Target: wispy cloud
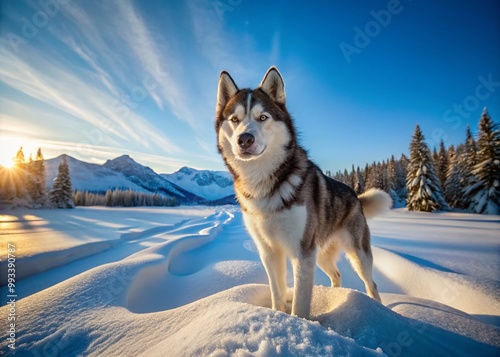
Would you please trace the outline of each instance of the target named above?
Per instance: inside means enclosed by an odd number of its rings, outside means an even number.
[[[93,22],[91,16],[82,8],[75,5],[60,8],[64,15],[60,15],[56,24],[46,29],[56,37],[49,40],[39,38],[43,45],[25,45],[21,52],[12,51],[5,37],[0,40],[3,48],[0,54],[0,78],[7,86],[51,107],[59,113],[61,120],[81,123],[74,128],[81,128],[81,124],[85,123],[94,130],[101,131],[102,136],[111,140],[101,140],[92,144],[100,145],[110,141],[133,142],[147,148],[154,146],[167,153],[178,153],[182,151],[180,147],[167,138],[151,121],[135,110],[149,94],[134,78],[140,78],[139,72],[144,72],[142,68],[137,69],[130,63],[123,62],[127,48],[121,53],[114,52],[117,48],[122,47],[124,38],[108,38],[115,32],[101,27],[111,25],[105,21]],[[137,61],[147,67],[156,68],[159,64],[159,55],[152,46],[138,47],[141,41],[145,41],[148,35],[142,22],[125,3],[117,2],[117,8],[125,7],[125,11],[118,11],[120,18],[113,20],[125,26],[131,25],[141,28],[141,37],[134,40],[130,47],[135,49],[134,53],[142,55]],[[172,93],[179,97],[177,93],[164,86],[161,98],[154,91],[150,97],[162,108],[161,102]],[[53,46],[58,41],[64,43],[71,52],[65,56],[61,56],[61,49]],[[175,100],[169,99],[170,106],[176,104]],[[163,69],[156,73],[164,73]]]
[[[59,11],[37,35],[24,43],[20,51],[14,50],[5,37],[0,38],[0,84],[9,90],[9,95],[3,99],[11,102],[3,111],[1,126],[13,126],[17,122],[30,124],[39,139],[50,145],[68,149],[70,140],[74,140],[72,148],[85,147],[85,156],[102,157],[99,152],[111,155],[122,151],[182,156],[182,160],[221,161],[210,143],[215,142],[215,134],[212,128],[217,72],[230,65],[235,74],[247,79],[253,71],[237,59],[234,38],[229,38],[220,19],[208,2],[179,5],[190,17],[192,26],[181,38],[189,43],[189,50],[179,47],[178,29],[166,33],[155,28],[151,21],[151,12],[144,12],[144,4],[126,0],[101,2],[70,2],[59,7]],[[32,2],[32,7],[22,6],[17,13],[10,15],[11,30],[19,29],[19,18],[30,18],[37,5]],[[50,118],[53,139],[48,139],[41,122],[29,119],[30,116]],[[185,144],[178,133],[189,135],[189,150],[184,150]],[[173,11],[174,6],[169,3],[166,11]]]
[[[8,53],[1,56],[2,67],[0,73],[4,82],[11,87],[66,114],[66,121],[69,117],[74,121],[85,122],[89,125],[102,131],[107,135],[111,135],[124,140],[133,140],[141,143],[147,148],[151,143],[162,147],[168,152],[180,151],[175,145],[167,141],[164,136],[158,134],[158,130],[148,121],[120,103],[111,93],[96,86],[95,80],[83,70],[70,69],[54,65],[53,59],[30,47],[27,52],[31,58],[36,58],[36,67],[24,59]],[[124,114],[128,118],[123,118]]]

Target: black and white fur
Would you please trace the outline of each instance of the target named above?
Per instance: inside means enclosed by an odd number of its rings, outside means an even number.
[[[245,225],[256,244],[269,278],[273,309],[286,311],[286,256],[291,260],[294,276],[294,288],[291,314],[309,319],[314,276],[314,269],[316,264],[330,277],[332,287],[341,286],[341,277],[336,264],[341,249],[345,250],[355,270],[363,281],[369,296],[380,301],[378,290],[372,278],[372,255],[370,243],[370,234],[365,217],[371,217],[389,208],[392,203],[388,194],[379,190],[371,190],[359,197],[348,186],[325,176],[315,164],[308,159],[306,151],[298,144],[296,131],[285,104],[286,100],[283,78],[275,67],[271,67],[257,89],[239,89],[229,74],[224,71],[220,74],[216,112],[216,128],[219,151],[233,177],[236,194],[242,209]]]

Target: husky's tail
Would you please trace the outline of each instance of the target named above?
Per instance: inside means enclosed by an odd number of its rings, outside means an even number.
[[[366,218],[371,218],[388,210],[392,207],[393,202],[389,194],[379,189],[370,189],[362,194],[358,196],[359,200],[360,200],[363,212]]]

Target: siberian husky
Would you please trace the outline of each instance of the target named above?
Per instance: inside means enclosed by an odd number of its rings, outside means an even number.
[[[309,318],[316,263],[330,278],[332,287],[339,287],[342,279],[336,265],[341,248],[345,251],[353,267],[364,283],[369,296],[381,302],[376,283],[372,279],[372,253],[370,243],[370,234],[366,219],[390,208],[392,201],[388,194],[380,190],[371,190],[358,197],[351,188],[326,176],[308,157],[306,151],[298,144],[296,131],[285,104],[286,99],[283,79],[276,67],[271,67],[265,75],[259,87],[255,89],[239,89],[227,71],[221,71],[218,87],[215,128],[217,133],[218,148],[228,169],[233,176],[236,195],[241,206],[246,227],[256,244],[269,279],[273,309],[286,311],[286,256],[291,260],[294,277],[294,287],[291,313],[300,317]]]

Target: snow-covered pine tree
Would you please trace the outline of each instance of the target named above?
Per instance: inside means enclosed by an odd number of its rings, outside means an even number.
[[[470,199],[470,203],[469,207],[476,213],[487,214],[500,214],[500,129],[498,125],[493,122],[488,113],[486,108],[484,108],[479,124],[479,130],[477,144],[476,163],[473,168],[472,173],[475,179],[475,183],[466,187],[465,191]]]
[[[438,153],[436,149],[436,147],[434,147],[432,151],[431,157],[432,163],[433,161],[434,166],[436,169],[437,170],[438,157]]]
[[[408,191],[407,206],[410,211],[419,211],[432,212],[438,210],[447,210],[448,206],[444,198],[438,177],[431,159],[430,151],[424,140],[424,137],[420,129],[419,125],[417,125],[414,132],[410,146],[410,162],[409,164],[406,185]]]
[[[54,180],[52,191],[50,193],[50,201],[58,208],[74,208],[72,187],[71,182],[68,163],[67,164],[66,156],[64,156],[58,168],[58,173]]]
[[[445,199],[450,206],[454,208],[461,208],[463,200],[463,189],[461,184],[462,178],[462,174],[460,168],[460,158],[464,149],[464,145],[459,145],[456,150],[452,145],[448,150],[448,166],[444,190]]]
[[[439,150],[437,154],[436,163],[435,161],[435,166],[440,183],[442,188],[444,187],[446,180],[447,171],[448,167],[448,155],[443,140],[441,140],[440,143]]]
[[[471,201],[471,195],[467,188],[474,186],[476,182],[476,179],[472,172],[477,162],[476,154],[477,148],[476,142],[473,137],[469,126],[467,124],[466,135],[466,140],[463,146],[463,150],[457,150],[457,153],[461,153],[458,157],[458,167],[460,179],[460,187],[459,200],[456,207],[465,209],[469,208]]]

